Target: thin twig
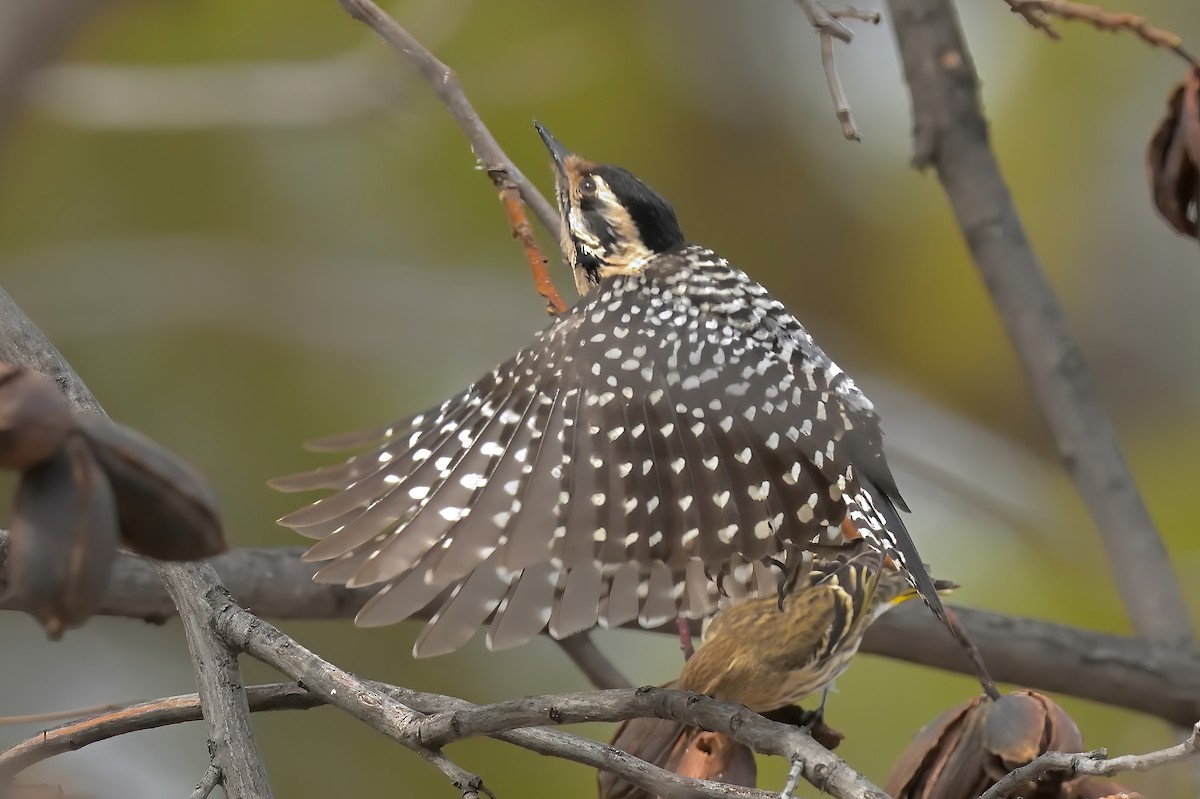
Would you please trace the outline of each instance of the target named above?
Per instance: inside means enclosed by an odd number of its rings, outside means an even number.
[[[215,570],[210,563],[172,563],[151,561],[180,615],[204,707],[213,761],[221,770],[227,793],[240,799],[270,799],[271,790],[250,722],[249,709],[236,657],[210,627],[207,607],[201,598],[206,590],[222,586]],[[42,332],[4,291],[0,288],[0,361],[27,367],[56,381],[75,409],[104,415],[103,408],[81,379]]]
[[[191,794],[190,799],[206,799],[220,782],[221,777],[219,768],[215,764],[211,764],[206,771]]]
[[[879,13],[866,11],[850,6],[828,8],[819,0],[796,0],[810,23],[819,35],[822,65],[836,113],[845,138],[855,141],[861,141],[861,134],[853,121],[848,98],[843,88],[834,57],[833,42],[836,38],[848,45],[853,39],[853,32],[839,20],[852,19],[878,24],[881,17]]]
[[[500,192],[516,236],[522,241],[534,273],[537,288],[555,314],[562,314],[567,307],[545,272],[545,260],[530,231],[527,236],[518,226],[518,221],[509,205],[512,197],[505,188],[511,184],[547,231],[557,238],[560,225],[559,215],[503,151],[467,98],[457,74],[371,0],[338,0],[344,9],[355,19],[367,25],[419,69],[461,128],[481,165]]]
[[[129,733],[203,719],[199,696],[195,693],[141,702],[58,726],[40,733],[0,753],[0,779],[11,776],[52,756],[76,750],[88,745]],[[293,683],[247,688],[249,707],[255,711],[287,709],[306,709],[324,704],[323,700]]]
[[[978,80],[951,0],[888,0],[913,103],[918,167],[933,164],[946,192],[968,246],[1018,354],[1040,410],[1054,438],[1062,461],[1091,514],[1106,548],[1115,581],[1136,630],[1147,639],[1178,646],[1193,641],[1191,623],[1165,547],[1132,478],[1113,429],[1057,299],[1031,247],[989,144],[978,92]]]
[[[41,723],[90,716],[117,708],[119,705],[112,703],[104,703],[96,705],[61,711],[54,711],[36,714],[0,716],[0,725],[12,725],[32,723]]]
[[[609,770],[657,795],[699,797],[710,799],[771,799],[778,795],[749,789],[724,790],[727,786],[678,776],[599,743],[564,732],[533,728],[495,734],[491,737],[543,754]],[[51,730],[33,737],[0,754],[0,771],[14,773],[56,755],[123,734],[200,720],[201,716],[198,695],[190,694],[131,705],[116,713],[106,714]],[[251,711],[302,710],[327,705],[326,699],[293,683],[250,686],[247,690]],[[416,691],[370,681],[373,688],[426,714],[472,710],[478,706],[458,698]]]
[[[876,25],[881,22],[882,16],[880,12],[863,10],[852,6],[842,6],[838,7],[829,7],[826,9],[830,16],[836,19],[852,19]]]
[[[541,250],[524,210],[517,185],[511,180],[507,171],[502,170],[489,173],[506,211],[514,237],[520,241],[531,267],[537,292],[547,302],[547,310],[551,315],[560,316],[566,312],[568,306],[556,289],[547,271],[548,260]]]
[[[1049,22],[1052,17],[1089,23],[1099,30],[1111,32],[1130,32],[1152,47],[1170,50],[1194,67],[1200,68],[1200,62],[1184,47],[1179,36],[1170,31],[1154,27],[1143,17],[1128,13],[1118,13],[1108,12],[1098,7],[1069,0],[1005,0],[1013,12],[1019,14],[1033,27],[1046,33],[1051,38],[1058,41],[1061,37]]]
[[[823,4],[820,0],[796,0],[812,27],[819,33],[826,33],[848,44],[853,41],[853,32],[846,26],[837,20],[833,14]]]
[[[606,689],[634,687],[633,685],[597,647],[592,640],[589,632],[583,631],[558,641],[559,645],[572,661],[596,688]]]
[[[1086,753],[1045,752],[1026,765],[1012,771],[983,793],[980,799],[1006,799],[1028,782],[1034,781],[1051,772],[1063,772],[1068,778],[1078,775],[1109,777],[1128,771],[1146,771],[1185,759],[1195,754],[1200,745],[1200,723],[1196,723],[1187,739],[1176,746],[1140,755],[1128,755],[1107,759],[1107,752],[1102,749]]]
[[[861,135],[854,122],[849,105],[849,101],[840,80],[836,65],[833,47],[833,36],[827,31],[821,31],[820,36],[821,56],[822,64],[833,103],[835,107],[835,114],[841,125],[843,136],[848,139],[861,142]]]
[[[966,608],[953,607],[973,641],[977,642],[990,669],[1000,681],[1075,696],[1164,718],[1188,727],[1200,714],[1200,651],[1192,647],[1180,648],[1149,643],[1141,639]],[[229,590],[264,617],[275,619],[352,619],[374,591],[311,582],[316,565],[301,562],[302,547],[238,549],[212,560]],[[909,604],[884,615],[869,629],[861,651],[961,673],[970,673],[958,646],[925,608]],[[123,553],[118,556],[108,593],[98,610],[99,614],[161,623],[174,615],[174,607],[156,574],[146,559]],[[23,610],[13,597],[3,598],[6,576],[4,556],[7,533],[0,529],[0,609]],[[673,619],[656,631],[676,638],[679,634]]]

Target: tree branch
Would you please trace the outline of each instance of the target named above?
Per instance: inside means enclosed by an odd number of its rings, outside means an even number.
[[[1166,550],[1139,494],[1097,392],[1059,304],[1028,241],[990,146],[978,91],[978,79],[951,0],[887,0],[913,103],[917,167],[934,166],[955,214],[968,247],[1009,334],[1063,462],[1093,518],[1108,553],[1115,582],[1136,630],[1145,638],[1170,645],[1193,642],[1192,627]]]
[[[216,635],[208,623],[208,609],[202,598],[206,590],[221,586],[216,571],[209,563],[172,563],[153,561],[153,565],[182,619],[208,726],[211,760],[220,770],[226,793],[234,799],[269,799],[272,794],[250,722],[249,710],[236,656]],[[0,361],[27,367],[55,380],[76,409],[107,416],[94,396],[57,350],[7,293],[0,289]]]
[[[802,728],[770,721],[735,704],[719,702],[685,692],[656,689],[628,689],[587,694],[529,698],[481,708],[456,710],[444,722],[454,734],[447,735],[444,728],[436,728],[425,738],[425,721],[413,706],[332,665],[229,600],[223,590],[210,591],[206,598],[215,612],[214,627],[226,641],[290,677],[364,723],[434,762],[459,787],[462,780],[482,791],[478,778],[465,774],[439,753],[442,746],[465,737],[505,733],[519,727],[587,720],[621,720],[632,717],[657,716],[729,735],[759,753],[781,755],[801,764],[802,775],[820,789],[839,799],[884,799],[887,795],[819,744]]]
[[[605,689],[628,688],[635,687],[596,646],[592,640],[589,632],[585,631],[557,641],[560,647],[595,687]]]
[[[1034,28],[1045,32],[1051,39],[1060,40],[1060,36],[1050,23],[1050,17],[1087,22],[1100,31],[1115,32],[1129,32],[1150,46],[1170,50],[1194,67],[1200,68],[1200,62],[1183,47],[1180,37],[1170,31],[1154,27],[1143,17],[1128,13],[1110,13],[1098,7],[1068,0],[1005,0],[1013,12],[1020,15]]]
[[[1074,696],[1147,713],[1188,727],[1200,714],[1200,650],[1150,644],[1135,638],[1091,631],[1053,623],[958,607],[953,609],[979,647],[995,675],[1001,681]],[[374,588],[354,589],[310,582],[317,565],[300,562],[301,548],[241,549],[212,559],[227,588],[245,605],[265,617],[277,619],[328,619],[353,617],[374,592]],[[917,605],[903,606],[882,616],[869,630],[861,650],[951,671],[968,673],[959,648],[930,613]],[[115,565],[107,598],[101,603],[99,614],[163,622],[173,615],[174,607],[146,558],[121,553]],[[12,597],[4,598],[6,532],[0,529],[0,609],[22,610]],[[677,638],[674,620],[658,631]]]
[[[367,25],[419,70],[462,129],[476,157],[500,194],[516,238],[520,240],[530,263],[538,293],[546,300],[548,311],[555,316],[566,312],[567,306],[550,279],[546,269],[547,260],[542,253],[517,201],[518,197],[533,211],[547,231],[557,237],[560,226],[559,215],[503,151],[467,98],[456,73],[371,0],[338,0],[351,17]],[[580,295],[586,291],[586,283],[580,275],[573,275]]]
[[[853,32],[839,20],[852,19],[878,24],[881,16],[876,12],[866,12],[851,6],[828,8],[819,0],[796,0],[811,25],[820,37],[821,61],[837,117],[841,125],[843,136],[848,140],[861,141],[861,135],[853,120],[848,98],[844,90],[837,70],[833,47],[835,39],[849,45],[853,39]]]
[[[132,732],[148,730],[181,723],[203,720],[199,695],[194,693],[132,704],[115,710],[72,721],[44,731],[0,753],[0,777],[9,777],[53,756],[77,750],[91,744]],[[323,700],[293,683],[251,687],[247,689],[249,707],[255,712],[288,709],[306,709],[326,704]]]
[[[621,751],[572,734],[543,729],[522,729],[491,736],[540,754],[562,758],[600,769],[607,769],[658,795],[697,797],[712,799],[774,799],[777,794],[745,789],[725,790],[728,786],[678,776],[632,757]],[[191,694],[135,704],[115,712],[82,719],[36,735],[0,755],[0,773],[14,773],[58,754],[78,750],[84,746],[122,734],[200,720],[202,716],[198,696]],[[247,688],[250,709],[254,712],[282,710],[302,710],[327,705],[324,698],[293,683],[278,683]],[[462,699],[417,691],[370,681],[370,686],[426,714],[473,710],[476,706]]]
[[[463,769],[441,753],[439,748],[426,746],[411,732],[418,716],[416,711],[387,695],[368,683],[324,660],[277,629],[235,604],[223,588],[215,586],[203,599],[211,609],[213,627],[228,644],[279,670],[341,710],[410,749],[439,769],[463,796],[491,795],[479,777]]]
[[[220,771],[215,764],[210,764],[190,796],[190,799],[207,799],[215,788],[221,782],[221,776]]]
[[[1193,755],[1200,746],[1200,722],[1193,727],[1191,734],[1184,742],[1169,748],[1141,755],[1129,755],[1107,759],[1107,752],[1102,749],[1086,753],[1045,752],[1026,765],[1012,771],[983,793],[980,799],[1006,799],[1028,782],[1037,780],[1050,772],[1061,772],[1066,774],[1068,779],[1077,775],[1109,777],[1128,771],[1146,771],[1185,759]]]

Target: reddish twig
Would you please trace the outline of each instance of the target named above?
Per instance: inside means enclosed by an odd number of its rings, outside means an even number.
[[[66,719],[80,718],[115,709],[120,706],[112,703],[104,703],[92,706],[61,711],[55,711],[35,714],[4,716],[0,718],[0,725],[11,725],[31,723],[41,723]]]
[[[500,199],[506,211],[514,237],[521,242],[533,274],[535,287],[539,295],[546,301],[548,314],[562,316],[567,310],[568,306],[554,285],[547,271],[548,260],[541,250],[525,212],[525,206],[521,199],[518,188],[505,170],[489,171],[489,176],[498,190]]]
[[[164,698],[130,705],[46,730],[0,753],[0,782],[33,765],[52,756],[76,750],[93,743],[128,733],[203,719],[199,695],[192,694]],[[251,711],[287,709],[305,709],[325,704],[324,700],[293,684],[247,687],[248,706]]]
[[[1085,22],[1102,31],[1132,33],[1153,47],[1170,50],[1193,66],[1200,69],[1200,61],[1183,47],[1181,38],[1173,32],[1153,26],[1143,17],[1134,14],[1108,12],[1098,7],[1068,0],[1005,0],[1013,12],[1019,14],[1033,27],[1044,32],[1052,39],[1059,40],[1060,36],[1051,24],[1051,18]]]

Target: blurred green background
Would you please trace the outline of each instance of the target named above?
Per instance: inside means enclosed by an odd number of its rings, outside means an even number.
[[[221,494],[234,544],[256,546],[302,543],[272,521],[300,502],[268,491],[265,480],[325,462],[300,450],[302,439],[398,419],[444,397],[512,353],[546,320],[499,204],[452,120],[411,68],[329,0],[281,3],[6,0],[0,6],[0,281],[59,346],[114,416],[154,436],[206,470]],[[879,404],[902,485],[916,511],[911,526],[935,572],[964,584],[956,602],[1118,632],[1129,630],[1090,521],[1058,467],[1015,360],[932,177],[908,169],[911,118],[889,29],[854,24],[857,40],[837,55],[864,141],[842,140],[820,69],[817,39],[789,0],[620,0],[598,3],[407,0],[387,8],[457,71],[475,105],[509,155],[547,191],[551,182],[544,151],[529,122],[536,117],[583,155],[628,166],[674,201],[687,235],[716,248],[778,293]],[[1143,149],[1181,65],[1135,41],[1064,24],[1059,45],[1031,31],[998,0],[967,0],[960,8],[983,80],[994,140],[1032,239],[1078,333],[1196,614],[1200,612],[1194,454],[1200,444],[1200,253],[1153,217],[1143,174]],[[0,715],[189,692],[194,687],[180,630],[104,619],[49,645],[28,618],[0,615]],[[586,686],[551,642],[490,655],[478,639],[458,655],[414,662],[415,625],[362,632],[341,621],[285,624],[304,644],[361,675],[482,701]],[[277,796],[451,796],[440,775],[409,753],[331,710],[255,717]],[[974,692],[971,680],[866,656],[841,680],[827,717],[849,737],[838,753],[879,782],[917,727]],[[203,728],[192,725],[115,740],[47,763],[38,774],[103,798],[185,795],[206,767]],[[450,751],[502,797],[594,796],[593,772],[489,742],[469,742]],[[1125,753],[1169,744],[1165,725],[1138,715],[1065,699],[1090,744]],[[595,640],[639,683],[663,682],[679,668],[677,645],[650,635],[598,632]],[[1134,9],[1197,43],[1200,17],[1190,3],[1148,0]],[[1154,797],[1189,793],[1181,768],[1126,780]],[[760,770],[764,787],[781,786],[786,768],[773,760]],[[248,663],[248,680],[272,680],[269,669]],[[553,275],[566,296],[572,283],[561,267]],[[36,731],[7,727],[4,741]]]

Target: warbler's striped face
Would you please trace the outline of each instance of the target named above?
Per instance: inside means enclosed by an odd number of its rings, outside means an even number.
[[[536,127],[553,158],[556,174],[556,193],[562,221],[561,242],[564,254],[574,269],[584,273],[590,285],[609,275],[638,273],[652,257],[677,247],[684,242],[674,210],[665,200],[636,177],[620,167],[590,162],[568,151],[541,126]]]

